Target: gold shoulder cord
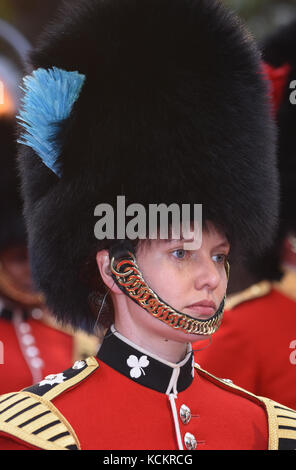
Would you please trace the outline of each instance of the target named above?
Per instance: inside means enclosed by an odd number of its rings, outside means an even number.
[[[268,424],[268,450],[296,450],[296,411],[293,410],[265,397],[257,396],[234,384],[227,379],[220,379],[209,373],[196,364],[195,367],[203,376],[212,378],[219,385],[241,392],[247,397],[249,397],[264,405],[267,414]]]
[[[217,312],[209,320],[199,320],[185,314],[178,312],[161,300],[153,290],[149,288],[143,277],[132,253],[129,253],[125,258],[118,261],[113,257],[110,266],[114,279],[121,289],[126,294],[143,308],[150,314],[164,323],[174,328],[189,334],[204,335],[211,335],[217,331],[222,321],[224,310],[225,297],[223,300]],[[229,265],[227,263],[226,270],[228,276]]]
[[[266,295],[270,292],[272,288],[272,284],[268,281],[262,281],[256,284],[255,284],[240,292],[229,295],[226,299],[225,309],[230,310],[243,303],[258,298],[262,297]]]
[[[44,450],[81,450],[80,444],[75,432],[70,424],[54,405],[51,401],[65,391],[83,380],[96,370],[99,366],[95,358],[91,357],[86,360],[87,367],[80,373],[64,382],[57,385],[41,396],[27,391],[7,394],[0,397],[0,430],[10,436],[18,439],[37,448]]]

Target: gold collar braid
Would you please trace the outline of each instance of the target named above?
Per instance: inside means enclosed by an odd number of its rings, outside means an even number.
[[[217,331],[221,323],[224,311],[225,301],[225,296],[217,312],[210,318],[206,320],[196,319],[188,315],[175,310],[160,299],[157,295],[146,283],[136,262],[134,255],[128,251],[128,255],[118,260],[112,257],[110,265],[113,278],[122,291],[154,317],[173,328],[177,330],[181,330],[186,333],[200,335],[211,335]],[[228,275],[228,266],[225,267]]]

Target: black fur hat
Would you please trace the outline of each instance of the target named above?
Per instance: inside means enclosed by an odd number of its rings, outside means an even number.
[[[281,199],[278,229],[274,243],[264,256],[253,260],[251,268],[258,279],[280,280],[282,273],[281,265],[283,242],[289,233],[296,230],[296,214],[295,210],[296,200],[296,153],[295,140],[296,118],[296,104],[291,101],[293,92],[295,96],[295,84],[291,87],[292,82],[296,80],[296,19],[265,39],[262,46],[264,59],[267,64],[274,68],[269,71],[274,90],[276,121],[278,128],[278,141],[277,158],[280,177]]]
[[[22,204],[20,192],[20,180],[17,175],[16,160],[17,149],[16,140],[16,132],[15,119],[8,117],[1,117],[0,120],[0,252],[9,246],[21,243],[26,243],[26,232],[24,220],[22,214]]]
[[[291,67],[287,78],[280,105],[277,111],[277,122],[279,130],[278,153],[278,165],[280,173],[281,191],[281,197],[282,201],[281,205],[280,224],[282,230],[286,235],[288,231],[296,231],[296,216],[295,209],[296,195],[295,191],[296,183],[296,154],[295,139],[296,117],[296,110],[295,97],[291,100],[293,90],[295,96],[295,84],[291,87],[291,83],[296,80],[296,20],[282,28],[270,37],[266,39],[263,51],[265,61],[269,64],[275,67],[280,67],[287,64]]]
[[[220,2],[213,0],[72,0],[66,3],[55,23],[48,27],[32,57],[32,68],[48,68],[56,67],[68,71],[77,71],[87,77],[68,118],[61,122],[55,139],[50,139],[59,150],[59,177],[46,166],[32,149],[22,146],[19,154],[33,274],[38,287],[45,293],[49,306],[59,318],[88,329],[94,325],[94,315],[90,307],[93,292],[101,292],[98,283],[99,274],[95,269],[95,252],[109,245],[94,238],[94,207],[103,201],[114,205],[117,195],[125,195],[127,204],[203,203],[203,217],[225,231],[230,241],[239,245],[246,254],[260,253],[272,240],[277,218],[278,195],[277,172],[275,166],[275,139],[266,86],[261,75],[260,56],[254,43],[238,19],[227,11]]]

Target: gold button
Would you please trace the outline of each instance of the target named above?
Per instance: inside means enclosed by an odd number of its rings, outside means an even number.
[[[191,410],[184,404],[183,404],[180,409],[180,418],[183,424],[185,425],[189,423],[191,419]]]
[[[185,446],[187,450],[195,450],[197,446],[197,442],[195,436],[189,433],[186,433],[184,439]]]

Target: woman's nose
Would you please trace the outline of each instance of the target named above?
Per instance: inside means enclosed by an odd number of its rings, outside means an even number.
[[[221,279],[220,273],[218,268],[215,264],[211,258],[209,259],[196,260],[195,279],[195,286],[198,291],[204,288],[211,290],[215,290],[218,286]]]

